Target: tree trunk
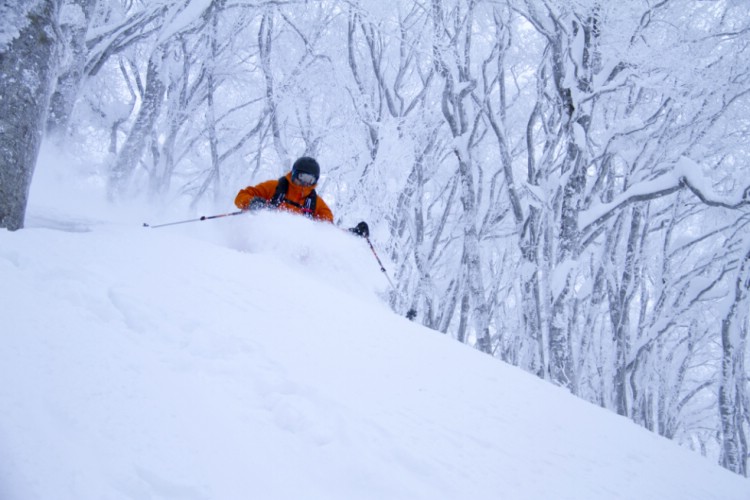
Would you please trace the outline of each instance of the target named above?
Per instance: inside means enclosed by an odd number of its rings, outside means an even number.
[[[637,252],[641,235],[642,208],[638,205],[631,210],[630,229],[627,244],[623,271],[620,279],[619,286],[610,285],[610,315],[615,346],[615,356],[614,401],[617,413],[624,416],[630,416],[627,388],[628,384],[628,366],[630,358],[631,339],[630,310],[633,296],[632,291],[636,277],[636,266]],[[615,266],[619,267],[620,263],[614,262]]]
[[[72,0],[71,9],[76,9],[71,16],[71,21],[67,23],[63,20],[62,30],[64,34],[70,61],[60,72],[55,90],[51,97],[47,127],[48,133],[60,135],[64,134],[67,129],[74,106],[83,78],[84,70],[88,53],[86,45],[86,36],[91,19],[96,0]]]
[[[745,420],[747,411],[747,386],[744,362],[747,330],[748,289],[750,289],[750,251],[745,256],[739,269],[735,287],[735,297],[731,307],[721,326],[722,356],[722,363],[719,393],[719,410],[722,434],[722,445],[720,461],[722,466],[738,474],[747,475],[747,465],[748,449]]]
[[[541,378],[545,378],[546,372],[545,368],[546,364],[545,347],[542,319],[542,300],[539,280],[540,276],[539,255],[541,237],[540,233],[539,210],[532,206],[529,210],[529,214],[522,227],[519,242],[522,257],[521,276],[521,282],[523,302],[523,322],[526,333],[533,345],[530,358],[527,363],[526,368]]]
[[[161,108],[166,89],[161,73],[161,64],[164,51],[162,47],[157,47],[152,54],[148,62],[147,81],[141,106],[134,124],[114,164],[110,173],[108,192],[110,199],[115,199],[121,197],[126,189],[127,184],[141,157],[149,135],[152,131]]]
[[[58,22],[59,6],[56,0],[31,1],[25,0],[16,8],[26,13],[17,17],[18,25],[10,27],[18,30],[18,36],[4,46],[0,46],[0,228],[15,230],[23,227],[29,190],[43,135],[49,102],[57,72]]]
[[[272,132],[274,145],[282,168],[286,169],[291,163],[290,157],[282,133],[282,127],[279,120],[280,111],[271,61],[272,47],[274,32],[274,21],[273,14],[267,12],[262,19],[258,34],[258,42],[261,67],[265,81],[265,90],[266,106],[270,112],[269,116]]]

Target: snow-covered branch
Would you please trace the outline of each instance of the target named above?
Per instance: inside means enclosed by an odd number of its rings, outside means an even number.
[[[730,197],[719,197],[714,195],[708,180],[700,175],[701,166],[683,156],[670,171],[655,179],[638,183],[613,198],[612,202],[599,204],[581,212],[579,216],[579,223],[584,240],[602,224],[622,209],[634,203],[648,201],[667,196],[685,188],[691,192],[703,203],[709,206],[731,209],[738,209],[750,204],[750,186],[744,189],[740,196]]]

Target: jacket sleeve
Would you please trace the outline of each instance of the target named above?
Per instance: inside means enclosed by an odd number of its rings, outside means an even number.
[[[332,213],[330,209],[326,203],[319,197],[318,197],[314,214],[314,218],[322,221],[326,221],[332,223],[334,218]]]
[[[256,197],[260,197],[269,201],[270,201],[275,193],[278,182],[277,180],[269,180],[254,186],[249,186],[239,191],[235,199],[235,205],[239,208],[243,210],[247,208],[251,200]]]

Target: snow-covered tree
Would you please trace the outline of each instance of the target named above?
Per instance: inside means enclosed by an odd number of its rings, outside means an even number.
[[[100,160],[113,199],[144,195],[153,201],[229,205],[239,187],[282,174],[297,155],[316,155],[324,168],[319,190],[332,203],[338,222],[364,218],[372,224],[374,244],[387,251],[395,273],[390,305],[399,313],[415,307],[422,323],[548,380],[659,433],[712,455],[734,471],[746,473],[747,392],[744,277],[747,246],[747,178],[750,95],[750,16],[740,1],[608,2],[601,0],[552,0],[388,2],[365,0],[341,2],[245,2],[182,0],[152,2],[68,0],[57,32],[65,47],[62,72],[48,76],[58,82],[50,118],[51,129],[74,138],[76,129],[86,129],[90,155]]]
[[[58,21],[60,4],[55,0],[23,0],[12,5],[6,2],[0,3],[0,16],[3,20],[0,25],[0,228],[15,230],[23,228],[28,196],[47,117],[50,98],[57,75],[57,56],[61,35]]]

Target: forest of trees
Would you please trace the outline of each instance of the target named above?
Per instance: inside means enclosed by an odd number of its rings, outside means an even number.
[[[19,0],[0,7],[0,228],[22,229],[29,188],[42,138],[93,166],[90,174],[102,176],[111,202],[139,199],[157,204],[184,204],[185,210],[230,206],[237,189],[284,173],[298,155],[316,156],[324,169],[318,191],[329,201],[338,221],[368,220],[376,243],[390,259],[396,288],[390,300],[397,313],[414,307],[422,324],[532,373],[718,461],[724,467],[746,476],[750,417],[746,344],[750,303],[750,10],[743,0],[404,0]]]

